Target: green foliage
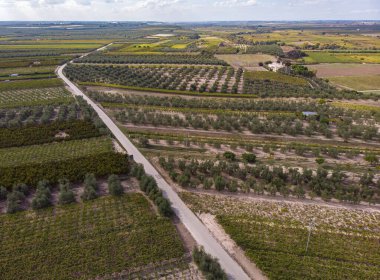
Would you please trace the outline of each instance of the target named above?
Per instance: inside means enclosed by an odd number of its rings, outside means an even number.
[[[112,152],[106,152],[82,157],[78,157],[66,160],[61,160],[42,163],[32,164],[13,167],[4,167],[0,168],[0,184],[8,188],[13,185],[14,182],[24,182],[29,185],[34,186],[41,180],[45,179],[53,184],[58,182],[59,179],[66,178],[74,183],[84,179],[86,173],[93,173],[97,176],[106,176],[110,174],[126,174],[129,170],[129,165],[128,156]]]
[[[242,159],[247,162],[250,163],[255,163],[256,161],[256,155],[252,153],[245,153],[243,154],[242,155]]]
[[[113,174],[108,177],[108,189],[110,194],[114,196],[119,196],[123,194],[124,192],[123,186],[121,184],[120,180],[118,176],[114,174]]]
[[[34,197],[32,201],[32,208],[35,210],[47,207],[51,205],[51,200],[50,202],[51,197],[49,181],[43,180],[37,183],[37,189]]]
[[[12,108],[29,106],[48,105],[53,105],[68,104],[73,102],[74,100],[73,96],[66,90],[62,87],[35,88],[26,88],[24,89],[18,89],[3,91],[0,90],[0,108]],[[9,84],[17,83],[13,82]]]
[[[154,263],[158,263],[172,259],[180,258],[185,254],[183,246],[174,226],[169,219],[160,218],[152,211],[149,203],[141,194],[133,193],[116,198],[109,196],[86,202],[67,205],[44,209],[37,212],[25,211],[12,215],[0,215],[1,235],[0,250],[1,280],[22,279],[26,278],[42,280],[93,279],[99,277],[106,278],[114,273],[133,270]]]
[[[34,80],[16,81],[4,83],[0,83],[0,92],[3,91],[16,90],[25,89],[40,88],[44,88],[57,87],[62,86],[62,82],[59,78],[54,78],[52,79],[38,80]]]
[[[325,161],[325,159],[323,158],[318,158],[315,160],[318,165],[320,165],[324,163]]]
[[[98,190],[98,186],[96,178],[94,174],[93,173],[89,173],[85,175],[84,184],[84,191],[81,196],[82,200],[86,201],[87,200],[92,200],[97,198],[98,196],[97,192]]]
[[[75,202],[75,195],[71,188],[70,182],[66,179],[62,179],[60,180],[59,181],[59,193],[58,200],[60,205],[69,204]]]
[[[246,71],[244,74],[244,79],[250,81],[261,80],[280,83],[293,85],[294,86],[308,86],[308,84],[306,80],[302,78],[291,76],[276,72],[266,71],[251,71],[253,72]]]
[[[28,125],[23,127],[7,128],[0,128],[0,148],[13,147],[25,146],[55,142],[79,139],[95,137],[101,135],[100,133],[90,121],[76,120],[75,121],[59,122],[54,122],[50,124]],[[67,137],[56,137],[60,133],[65,133]]]
[[[234,161],[236,158],[236,156],[233,152],[227,151],[223,153],[223,157],[231,161]]]
[[[294,221],[260,217],[254,215],[236,216],[232,215],[218,215],[218,220],[226,231],[258,266],[270,279],[319,279],[323,278],[340,279],[376,279],[380,276],[378,268],[375,264],[378,259],[379,246],[374,237],[367,236],[364,231],[360,234],[344,234],[333,231],[318,230],[312,233],[308,253],[305,254],[306,241],[308,232],[305,227]]]
[[[223,270],[220,265],[217,259],[213,257],[205,252],[203,247],[199,248],[195,247],[192,253],[193,259],[196,264],[203,274],[207,280],[226,280],[228,279],[227,275]]]
[[[107,137],[97,137],[93,138],[76,140],[59,142],[55,142],[43,145],[36,145],[19,147],[15,147],[4,149],[0,149],[0,157],[4,159],[0,163],[0,167],[11,167],[50,162],[69,160],[75,158],[99,154],[113,151],[113,148],[111,139]]]
[[[21,204],[24,199],[25,199],[25,194],[22,192],[17,190],[13,190],[12,192],[7,195],[7,213],[13,214],[14,213],[22,210]]]
[[[145,55],[138,54],[128,55],[105,55],[93,54],[76,60],[75,62],[86,63],[103,63],[126,64],[198,64],[221,65],[228,65],[227,63],[214,57],[211,55],[202,54],[204,55],[189,55],[185,54],[157,55],[153,54]]]
[[[315,72],[311,71],[305,66],[296,64],[291,66],[291,70],[293,74],[308,77],[313,77],[315,76]]]
[[[216,176],[214,179],[214,183],[215,189],[219,191],[223,191],[225,188],[226,187],[226,183],[225,179],[221,176]]]
[[[159,210],[162,215],[166,217],[171,217],[174,213],[171,207],[169,200],[164,197],[161,191],[158,187],[156,181],[152,176],[146,175],[145,172],[142,167],[135,167],[135,169],[132,169],[132,174],[138,174],[144,172],[141,176],[139,185],[141,190],[145,192],[154,203],[155,203]]]

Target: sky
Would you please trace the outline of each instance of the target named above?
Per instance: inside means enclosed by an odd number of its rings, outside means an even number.
[[[12,20],[81,21],[162,21],[168,22],[179,21],[218,21],[239,20],[243,21],[254,20],[343,20],[380,20],[380,0],[256,0],[0,0],[0,21]]]

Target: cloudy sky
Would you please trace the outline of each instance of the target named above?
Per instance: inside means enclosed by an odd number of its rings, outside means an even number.
[[[146,20],[161,21],[195,21],[218,20],[284,20],[349,19],[380,20],[380,0],[258,0],[0,0],[0,20],[100,20],[123,21]]]

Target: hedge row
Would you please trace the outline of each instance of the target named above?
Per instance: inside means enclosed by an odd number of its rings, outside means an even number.
[[[130,164],[129,163],[128,156],[122,154],[110,152],[78,158],[62,161],[57,161],[13,167],[6,167],[0,168],[0,185],[4,186],[9,189],[15,184],[20,183],[24,183],[31,186],[36,186],[39,181],[43,180],[47,180],[52,184],[58,183],[59,179],[65,178],[73,182],[81,181],[87,173],[92,173],[96,176],[106,176],[110,174],[124,174],[128,173]]]

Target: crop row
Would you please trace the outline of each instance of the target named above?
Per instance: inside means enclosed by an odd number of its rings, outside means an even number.
[[[310,137],[314,135],[323,135],[328,138],[333,137],[335,133],[331,124],[313,119],[308,119],[304,120],[294,115],[288,114],[228,114],[225,112],[214,115],[190,112],[178,113],[171,113],[160,110],[147,109],[139,107],[140,108],[125,108],[120,110],[116,110],[114,114],[116,119],[122,123],[131,123],[135,125],[143,125],[166,126],[189,128],[207,130],[211,129],[229,131],[242,131],[247,130],[254,134],[287,134],[292,136],[303,135]],[[349,119],[342,122],[338,122],[336,134],[344,139],[357,138],[361,138],[365,140],[377,139],[379,135],[376,125],[354,124]]]
[[[184,253],[183,247],[174,227],[168,219],[159,217],[152,211],[149,202],[140,194],[126,194],[119,198],[105,197],[84,203],[46,209],[33,213],[29,211],[19,213],[12,215],[0,215],[0,225],[2,229],[0,236],[0,261],[2,265],[2,279],[22,279],[27,275],[28,279],[86,279],[109,275],[115,272],[119,272],[175,258],[180,258]]]
[[[262,98],[271,97],[304,97],[319,98],[342,99],[373,99],[377,100],[378,96],[371,94],[365,94],[349,90],[339,90],[322,80],[316,80],[312,82],[317,84],[317,87],[311,87],[307,84],[295,82],[290,82],[290,79],[296,79],[298,78],[281,74],[281,78],[273,77],[270,76],[266,77],[261,74],[259,75],[252,72],[250,73],[246,73],[244,77],[244,82],[243,93],[248,94],[255,94]]]
[[[90,151],[89,155],[80,157],[72,155],[70,159],[63,160],[57,156],[58,159],[39,163],[7,167],[0,167],[0,185],[9,189],[16,183],[24,183],[30,186],[36,186],[40,180],[48,180],[51,184],[55,184],[63,178],[65,178],[73,182],[81,181],[87,173],[92,173],[96,176],[102,177],[112,174],[127,174],[130,168],[130,164],[126,155],[114,152],[96,153]]]
[[[266,275],[272,279],[376,279],[380,277],[379,270],[380,253],[378,227],[378,213],[342,208],[332,208],[319,205],[309,205],[279,202],[259,201],[246,199],[224,198],[213,196],[198,195],[186,193],[181,196],[191,207],[194,211],[211,213],[216,216],[218,221],[233,240],[244,250],[246,254]],[[306,245],[308,237],[308,227],[314,220],[314,225],[311,230],[310,242],[306,253]]]
[[[4,91],[0,92],[0,108],[15,107],[21,107],[37,105],[61,104],[73,102],[74,100],[71,94],[61,87],[56,87],[52,88],[30,89]]]
[[[89,96],[96,101],[100,102],[108,107],[122,107],[119,103],[128,105],[145,106],[150,106],[166,108],[183,108],[196,111],[198,109],[205,109],[242,112],[247,111],[267,111],[294,112],[301,116],[301,112],[308,111],[316,112],[321,120],[326,121],[329,119],[347,118],[355,120],[355,123],[365,124],[373,120],[380,123],[380,111],[374,106],[348,106],[344,103],[328,103],[321,100],[319,102],[307,100],[296,100],[249,99],[201,98],[185,98],[178,96],[173,97],[132,94],[121,94],[101,92],[88,92]]]
[[[212,56],[213,55],[179,54],[181,55],[174,54],[166,55],[162,54],[158,55],[154,54],[144,55],[133,54],[125,55],[110,55],[94,54],[78,59],[76,59],[75,62],[86,63],[103,63],[126,64],[191,64],[224,65],[228,65],[227,63]]]
[[[69,121],[59,121],[48,124],[31,125],[27,125],[23,127],[4,128],[0,128],[0,148],[13,147],[41,144],[52,142],[64,141],[78,139],[95,137],[100,136],[100,132],[90,121],[76,120],[71,120]]]
[[[62,161],[75,158],[109,152],[113,151],[112,141],[107,137],[95,137],[97,138],[92,138],[80,140],[74,140],[41,145],[34,145],[23,147],[19,147],[0,149],[0,156],[1,158],[0,167],[10,167],[55,161]]]
[[[242,86],[242,68],[236,71],[232,68],[222,67],[196,67],[192,66],[174,67],[152,67],[144,66],[138,67],[118,66],[70,65],[65,68],[66,75],[72,80],[82,82],[94,82],[110,84],[116,84],[134,87],[187,91],[233,93],[237,93]]]
[[[214,189],[220,191],[227,190],[233,192],[241,191],[246,192],[252,191],[258,194],[266,194],[275,195],[279,193],[283,196],[289,196],[290,194],[296,197],[303,198],[308,194],[311,197],[319,196],[326,200],[330,200],[333,197],[341,201],[348,201],[356,203],[362,200],[372,202],[376,197],[380,195],[380,179],[374,180],[373,174],[363,174],[358,184],[347,177],[344,172],[334,171],[330,174],[326,169],[319,168],[315,171],[305,168],[302,173],[296,168],[290,168],[286,169],[280,166],[269,166],[261,164],[240,166],[238,162],[230,161],[219,161],[207,160],[199,161],[168,158],[160,157],[159,163],[169,174],[172,179],[184,188],[195,188]],[[245,161],[255,162],[256,156],[247,153],[242,155]],[[229,155],[234,154],[226,152],[225,156]]]

